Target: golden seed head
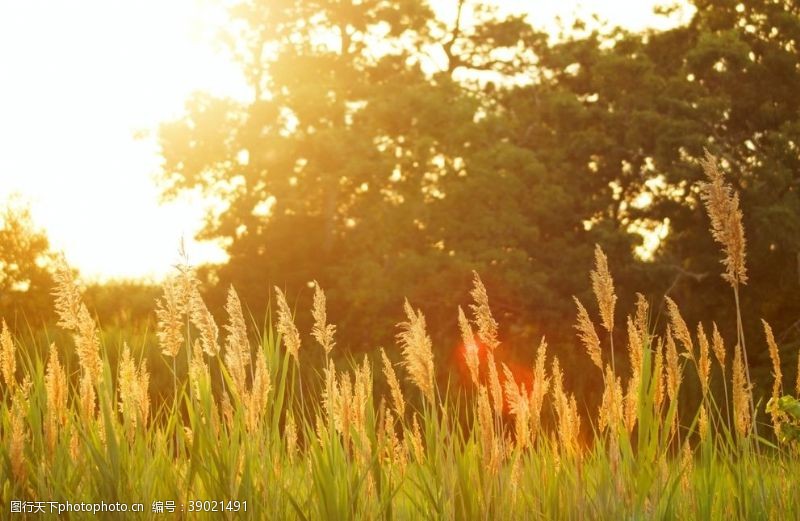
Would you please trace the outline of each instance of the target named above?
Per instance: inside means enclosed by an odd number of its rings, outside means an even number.
[[[181,292],[182,286],[176,277],[169,277],[162,283],[163,297],[157,300],[156,312],[157,322],[157,336],[162,352],[165,356],[176,357],[184,341],[183,332],[185,325],[183,321],[185,306],[184,301],[189,298]]]
[[[516,445],[518,449],[523,450],[527,445],[531,437],[530,432],[530,398],[524,384],[518,386],[515,382],[514,376],[506,364],[502,364],[505,380],[505,391],[509,406],[509,411],[515,420],[515,429]]]
[[[232,285],[229,289],[225,308],[229,318],[229,323],[223,327],[227,332],[227,337],[225,343],[225,365],[230,373],[235,393],[240,397],[244,397],[247,391],[246,387],[247,375],[246,367],[251,364],[251,351],[247,335],[246,324],[244,319],[240,300]]]
[[[383,373],[385,376],[390,389],[394,409],[399,418],[403,418],[405,411],[405,404],[400,385],[392,364],[382,347],[380,350],[383,364]]]
[[[477,418],[478,428],[480,432],[481,450],[482,458],[484,467],[494,474],[498,470],[499,462],[499,454],[495,437],[494,420],[490,404],[488,392],[485,386],[481,385],[479,389],[476,414]]]
[[[245,396],[247,428],[252,432],[256,430],[261,423],[265,413],[271,386],[270,373],[268,368],[263,350],[259,349],[256,356],[255,365],[255,371],[253,377],[252,390]]]
[[[633,374],[628,382],[627,392],[624,399],[624,416],[625,426],[628,432],[632,432],[638,419],[639,389],[641,382],[641,373]]]
[[[654,353],[654,385],[655,389],[654,398],[654,403],[657,409],[660,409],[664,401],[665,394],[664,390],[665,382],[664,372],[665,374],[663,347],[663,343],[659,337],[656,342]]]
[[[473,334],[472,328],[462,309],[459,305],[458,310],[458,322],[464,346],[464,353],[466,365],[470,373],[473,383],[477,386],[479,382],[479,364],[478,347]]]
[[[667,326],[666,339],[666,354],[667,386],[667,392],[671,402],[677,400],[678,394],[682,379],[679,364],[679,357],[670,326]]]
[[[638,378],[641,374],[643,359],[643,353],[644,345],[639,330],[636,326],[632,318],[628,315],[627,319],[628,351],[633,378]]]
[[[498,335],[498,325],[493,317],[489,306],[488,295],[484,286],[477,272],[473,271],[473,288],[470,293],[475,303],[470,306],[474,314],[474,320],[478,327],[478,335],[480,339],[490,350],[494,350],[499,344]]]
[[[55,298],[55,306],[59,319],[58,325],[73,333],[80,364],[84,372],[88,374],[92,382],[100,382],[102,375],[102,361],[100,357],[100,342],[97,328],[88,310],[83,302],[81,292],[74,277],[73,273],[62,256],[57,265],[53,276],[56,283],[54,292]]]
[[[322,398],[323,410],[325,411],[328,422],[336,422],[338,404],[337,403],[339,392],[335,366],[333,360],[329,359],[326,368],[324,369],[325,383],[325,387],[322,392]]]
[[[615,377],[613,370],[607,365],[604,375],[604,389],[599,412],[598,425],[601,431],[605,431],[608,427],[615,428],[623,421],[623,399],[622,386],[620,377]]]
[[[598,368],[602,370],[603,366],[601,354],[600,341],[594,326],[589,316],[587,311],[580,301],[575,297],[573,297],[578,309],[577,323],[575,326],[579,333],[579,337],[591,359]]]
[[[123,353],[119,363],[119,409],[125,419],[128,426],[128,434],[129,440],[133,438],[137,424],[145,426],[148,420],[150,407],[149,394],[149,380],[150,376],[144,360],[137,366],[131,356],[130,349],[125,342],[123,349]]]
[[[200,294],[199,289],[195,287],[191,297],[190,303],[191,307],[190,319],[199,332],[203,350],[210,356],[215,356],[219,353],[220,349],[218,341],[219,332],[218,327],[212,315],[208,309]]]
[[[137,415],[137,407],[136,402],[137,396],[136,387],[137,383],[136,368],[131,356],[129,347],[126,342],[124,345],[122,357],[120,358],[118,370],[119,374],[118,380],[119,384],[119,409],[126,421],[129,428],[129,439],[131,439],[136,427]]]
[[[386,436],[386,441],[385,456],[392,464],[397,466],[401,474],[403,474],[407,465],[407,452],[400,441],[395,430],[395,421],[392,415],[391,411],[387,410],[384,425],[384,432]]]
[[[434,365],[431,338],[427,335],[425,318],[421,311],[414,311],[407,299],[404,304],[404,309],[408,320],[397,325],[402,330],[396,335],[404,356],[404,365],[410,376],[411,381],[419,388],[424,396],[433,404],[434,398]]]
[[[540,426],[541,412],[544,399],[549,389],[550,381],[545,369],[547,344],[542,337],[537,353],[534,369],[534,380],[532,385],[531,402],[531,424],[532,442],[535,441],[536,436]]]
[[[57,430],[65,425],[67,420],[67,409],[68,387],[66,375],[58,357],[55,343],[52,343],[50,347],[45,379],[45,387],[47,399],[47,419],[46,423],[47,427],[48,444],[51,449],[54,447]]]
[[[772,328],[766,321],[762,319],[764,329],[770,357],[773,369],[773,383],[771,399],[777,401],[780,397],[782,393],[782,375],[779,349],[775,341]],[[776,434],[780,432],[781,416],[774,407],[771,414],[773,424]]]
[[[323,349],[328,356],[335,345],[334,336],[336,329],[335,325],[327,324],[326,302],[326,298],[322,289],[318,283],[314,280],[315,291],[314,291],[312,315],[314,319],[314,324],[312,330],[312,335],[323,348]]]
[[[736,430],[740,437],[746,436],[750,429],[751,425],[750,390],[748,387],[741,346],[737,344],[735,348],[733,366],[732,384],[733,390],[733,399],[734,421]]]
[[[9,457],[11,465],[11,471],[15,481],[18,483],[24,483],[27,477],[27,469],[25,451],[25,447],[28,436],[25,426],[26,405],[27,399],[19,391],[14,394],[10,414],[10,436]]]
[[[614,323],[614,310],[617,299],[614,288],[613,280],[608,267],[607,258],[599,245],[595,245],[595,268],[591,273],[591,280],[594,294],[597,300],[603,326],[609,332],[613,331]]]
[[[553,395],[553,399],[557,418],[558,434],[560,447],[568,453],[574,454],[578,454],[578,438],[580,430],[580,418],[577,411],[577,406],[574,395],[569,398],[563,389],[563,373],[560,367],[558,358],[554,357],[552,369]]]
[[[289,354],[294,358],[296,363],[299,363],[299,353],[301,342],[299,333],[293,319],[293,315],[290,309],[284,294],[277,286],[274,287],[277,296],[278,318],[278,324],[277,329],[282,338],[284,346]]]
[[[0,333],[0,372],[8,388],[13,391],[16,383],[15,377],[16,369],[15,346],[5,320],[3,318],[2,323],[2,330]]]
[[[698,427],[699,433],[701,440],[705,440],[708,438],[709,430],[709,423],[707,410],[705,405],[701,405],[698,422]]]
[[[74,273],[67,263],[63,255],[57,261],[53,277],[56,284],[53,293],[55,300],[54,304],[59,320],[57,325],[71,331],[75,331],[79,329],[81,320],[80,315],[83,304],[82,297],[80,289],[76,283]]]
[[[640,338],[644,343],[649,345],[648,317],[649,309],[649,305],[645,297],[640,293],[636,293],[636,301],[635,324]]]
[[[739,284],[746,284],[747,280],[745,261],[745,239],[742,221],[742,213],[739,207],[739,196],[730,185],[725,183],[723,174],[718,169],[716,157],[706,151],[705,158],[700,161],[709,182],[702,183],[700,195],[705,204],[707,212],[710,218],[712,235],[716,241],[722,245],[726,257],[721,261],[725,267],[723,278],[735,287]]]
[[[209,370],[204,358],[204,354],[202,348],[202,343],[200,339],[195,339],[193,346],[193,351],[189,367],[189,379],[192,387],[197,397],[201,396],[203,387],[209,378]]]
[[[665,297],[673,333],[678,340],[679,340],[690,357],[694,357],[693,350],[693,344],[690,332],[682,316],[676,303],[669,297]]]
[[[716,323],[713,323],[712,340],[712,349],[719,364],[724,375],[725,371],[726,351],[722,337],[717,327]]]
[[[487,363],[489,375],[489,387],[495,413],[499,418],[502,414],[504,406],[502,386],[500,380],[495,359],[492,351],[487,352]]]
[[[709,341],[705,333],[702,323],[698,323],[697,329],[697,333],[699,348],[698,372],[702,390],[704,395],[708,393],[711,367],[710,350],[710,346]]]

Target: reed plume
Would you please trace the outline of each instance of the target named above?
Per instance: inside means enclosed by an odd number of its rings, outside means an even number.
[[[710,373],[711,369],[710,348],[709,341],[702,325],[702,323],[698,323],[697,330],[697,334],[699,346],[698,374],[704,398],[706,396],[709,390]]]
[[[394,409],[399,418],[402,419],[405,413],[405,403],[398,378],[397,377],[392,364],[382,347],[380,350],[383,364],[383,373],[385,376],[390,389],[391,396]]]
[[[614,312],[617,299],[614,288],[613,280],[608,267],[607,257],[599,245],[595,245],[595,269],[591,271],[591,279],[593,291],[597,301],[603,327],[610,333],[614,330]]]
[[[773,332],[771,327],[766,321],[762,319],[762,324],[764,329],[770,357],[772,363],[773,373],[773,383],[770,403],[774,406],[769,407],[774,429],[776,434],[780,433],[780,426],[782,422],[782,416],[779,410],[774,405],[782,395],[782,374],[779,350],[774,338]]]
[[[550,380],[546,373],[545,363],[546,359],[547,344],[543,337],[539,345],[535,362],[531,396],[531,441],[535,442],[537,434],[541,426],[541,412],[545,396],[546,396],[550,386]]]
[[[270,373],[267,365],[266,358],[262,350],[258,350],[255,362],[255,369],[253,377],[252,389],[246,396],[246,423],[250,432],[255,432],[261,424],[268,402],[268,397],[271,391],[271,384]]]
[[[100,357],[100,346],[99,335],[96,325],[82,299],[81,292],[75,280],[73,272],[62,257],[57,264],[53,277],[56,284],[54,291],[56,312],[59,318],[57,325],[72,332],[80,364],[88,380],[85,385],[99,383],[102,378],[102,361]],[[94,409],[93,405],[87,408]],[[86,397],[87,404],[90,399]]]
[[[664,362],[663,343],[659,337],[656,341],[654,352],[654,379],[654,404],[657,410],[660,410],[665,398],[665,393],[664,389],[665,385],[665,371]]]
[[[464,352],[465,362],[474,385],[479,386],[479,364],[478,347],[473,334],[472,328],[460,305],[458,308],[458,321],[464,347]]]
[[[184,342],[183,331],[185,326],[183,320],[189,298],[189,294],[184,293],[185,286],[175,277],[167,277],[162,284],[163,296],[156,301],[157,336],[163,355],[175,358]]]
[[[722,245],[725,258],[721,261],[725,267],[723,278],[733,286],[747,283],[747,276],[745,262],[745,243],[744,230],[742,222],[742,213],[739,207],[739,196],[725,180],[717,165],[717,158],[706,150],[704,159],[700,161],[708,181],[701,184],[701,198],[704,202],[711,222],[711,230],[713,238]]]
[[[25,425],[25,418],[27,411],[26,405],[28,398],[24,392],[17,390],[13,395],[10,413],[10,433],[8,453],[10,465],[11,473],[14,479],[18,483],[25,483],[27,478],[27,468],[25,452],[25,448],[28,438],[28,434]]]
[[[734,422],[736,430],[740,437],[745,437],[751,428],[750,388],[747,382],[746,375],[741,346],[737,345],[734,352],[733,371],[732,379]]]
[[[478,428],[480,433],[481,452],[483,465],[491,475],[495,475],[499,469],[500,461],[500,453],[495,433],[493,413],[491,409],[488,391],[483,384],[479,388],[476,411]]]
[[[624,417],[622,385],[620,377],[616,377],[610,365],[607,365],[604,375],[604,391],[602,396],[598,419],[598,427],[602,432],[609,428],[614,429],[622,423]],[[612,432],[612,438],[617,437]]]
[[[5,320],[3,318],[2,323],[2,330],[0,333],[0,372],[5,383],[9,390],[13,392],[16,382],[15,376],[16,370],[16,349],[11,335]]]
[[[579,454],[578,438],[580,430],[580,417],[577,410],[577,405],[574,395],[568,397],[563,387],[563,372],[561,371],[558,358],[554,357],[552,367],[553,397],[557,420],[557,428],[560,445],[567,453],[575,455]]]
[[[146,367],[146,361],[142,361],[138,368],[132,358],[129,346],[125,342],[122,356],[119,362],[119,410],[125,420],[128,427],[128,439],[132,442],[137,425],[146,426],[149,415],[149,373]]]
[[[55,342],[50,346],[45,378],[45,388],[47,400],[46,418],[45,422],[46,428],[46,439],[48,448],[51,454],[54,449],[58,432],[67,422],[67,404],[68,390],[67,377],[59,360]]]
[[[227,297],[225,309],[229,317],[229,323],[222,327],[228,332],[225,342],[225,364],[231,376],[235,393],[241,400],[245,397],[247,390],[247,368],[251,362],[251,352],[240,300],[234,288],[230,285]]]
[[[632,374],[632,378],[638,379],[641,375],[643,360],[644,341],[640,335],[640,331],[635,324],[632,318],[628,315],[627,319],[628,349],[629,358]]]
[[[334,336],[336,329],[335,325],[327,323],[326,300],[325,294],[318,283],[314,280],[314,285],[315,289],[313,299],[312,315],[314,319],[314,324],[312,330],[312,335],[322,347],[326,355],[329,356],[332,350],[335,345]]]
[[[217,325],[213,317],[202,298],[198,287],[194,287],[190,299],[190,319],[199,332],[201,342],[203,350],[206,354],[212,357],[216,356],[220,352],[220,347],[218,342],[219,330]]]
[[[667,393],[671,402],[676,402],[682,380],[682,377],[679,365],[679,357],[673,335],[669,325],[666,332],[666,360],[667,382]]]
[[[515,431],[516,445],[518,449],[523,450],[527,445],[530,439],[530,398],[524,384],[517,385],[512,373],[506,364],[502,364],[505,380],[505,393],[509,406],[509,411],[515,420]]]
[[[504,406],[503,392],[493,352],[489,351],[487,354],[487,362],[489,377],[489,388],[493,406],[496,417],[501,417],[503,412]]]
[[[431,338],[427,335],[425,318],[421,311],[414,311],[407,299],[404,304],[404,308],[407,318],[407,322],[402,322],[397,326],[402,330],[396,335],[404,356],[404,365],[410,376],[411,381],[415,384],[430,403],[434,402],[434,365]]]
[[[493,317],[489,306],[488,295],[484,286],[477,272],[473,271],[473,288],[470,293],[475,303],[470,306],[474,314],[474,320],[478,327],[478,336],[482,343],[487,346],[490,350],[494,350],[500,343],[497,337],[498,331],[498,325]]]
[[[724,375],[726,366],[726,352],[724,342],[716,324],[717,323],[713,323],[712,338],[712,349]]]
[[[681,314],[677,305],[671,298],[667,296],[665,298],[673,334],[681,343],[689,357],[694,357],[693,350],[693,344],[690,332]]]
[[[603,364],[601,355],[600,340],[595,329],[594,325],[589,316],[587,311],[577,297],[573,297],[578,309],[578,314],[577,323],[574,327],[578,330],[580,339],[590,357],[593,362],[599,369],[603,370]]]
[[[208,366],[205,361],[202,347],[202,343],[200,339],[195,339],[192,355],[188,370],[191,387],[194,391],[196,397],[202,396],[202,391],[210,377]]]
[[[634,322],[638,331],[639,336],[643,343],[649,345],[648,317],[649,309],[649,304],[646,298],[642,294],[637,292],[636,294],[635,313]]]
[[[390,410],[386,410],[385,414],[383,430],[386,437],[384,452],[384,458],[399,469],[400,475],[404,474],[407,464],[407,453],[400,441],[395,430],[395,420]]]
[[[274,287],[277,296],[278,318],[277,332],[281,335],[284,346],[289,354],[294,358],[296,363],[299,364],[299,353],[301,342],[299,333],[293,319],[293,315],[290,309],[284,294],[277,286]]]

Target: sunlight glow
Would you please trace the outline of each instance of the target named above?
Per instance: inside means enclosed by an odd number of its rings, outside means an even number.
[[[160,206],[154,176],[159,166],[154,130],[161,120],[179,115],[187,95],[199,89],[228,94],[244,93],[237,71],[212,45],[213,30],[225,12],[212,2],[196,0],[117,2],[94,1],[54,2],[35,1],[0,3],[0,133],[0,200],[17,191],[30,201],[35,222],[46,229],[55,248],[64,251],[69,261],[90,278],[129,277],[160,277],[174,263],[181,236],[186,237],[189,255],[195,262],[222,259],[220,248],[188,241],[202,224],[203,206],[196,196]]]
[[[203,223],[204,202],[198,195],[161,205],[154,177],[160,167],[154,132],[159,122],[179,116],[188,94],[199,90],[246,99],[249,94],[238,70],[214,45],[214,36],[225,20],[224,0],[139,0],[133,3],[98,0],[75,2],[29,1],[0,1],[0,201],[17,192],[30,201],[35,222],[45,228],[55,249],[64,251],[69,261],[86,277],[98,279],[146,277],[158,279],[172,268],[181,238],[185,237],[192,262],[224,260],[221,247],[190,240]],[[552,27],[556,14],[570,21],[574,12],[599,11],[603,17],[636,29],[661,24],[652,14],[652,1],[596,3],[515,0],[501,3],[501,12],[528,12],[535,27]],[[452,14],[447,2],[432,2],[445,22]]]

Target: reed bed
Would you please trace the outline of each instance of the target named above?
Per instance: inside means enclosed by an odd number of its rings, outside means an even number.
[[[377,368],[367,359],[335,364],[336,327],[328,322],[324,289],[314,283],[312,345],[305,345],[284,292],[275,287],[276,320],[258,329],[249,326],[234,287],[228,291],[226,324],[219,326],[201,298],[199,281],[186,263],[165,281],[156,309],[161,360],[172,375],[172,387],[156,407],[151,401],[150,371],[140,352],[124,344],[113,368],[98,328],[66,263],[58,267],[54,297],[60,326],[73,336],[71,345],[48,345],[45,358],[30,354],[41,350],[12,336],[4,321],[0,335],[0,496],[6,518],[11,501],[143,502],[146,512],[124,514],[130,519],[162,519],[151,508],[153,501],[175,501],[178,517],[205,519],[639,519],[800,519],[800,467],[797,448],[800,403],[784,393],[778,346],[767,321],[751,345],[766,345],[773,364],[772,398],[766,406],[755,403],[739,309],[740,287],[746,283],[745,242],[737,196],[708,154],[703,163],[709,181],[702,188],[714,238],[723,246],[723,275],[732,287],[731,310],[739,318],[736,339],[724,339],[715,324],[686,324],[678,303],[667,297],[665,324],[655,328],[651,304],[641,294],[627,316],[620,315],[611,269],[600,245],[588,280],[597,299],[589,307],[575,298],[577,338],[604,382],[600,410],[583,411],[565,382],[563,366],[544,340],[529,350],[533,381],[518,381],[510,368],[495,361],[503,347],[487,290],[474,273],[471,305],[456,308],[471,388],[457,389],[436,380],[437,362],[423,313],[406,300],[395,349],[381,349]],[[216,512],[187,512],[194,500],[241,502],[237,513],[228,504]],[[695,372],[702,392],[695,402],[679,398],[682,382]],[[304,351],[321,349],[325,365],[307,370]],[[627,361],[615,360],[613,338],[627,338]],[[757,425],[757,407],[766,407],[772,425]],[[301,369],[317,378],[301,383]],[[72,513],[74,519],[97,516]]]

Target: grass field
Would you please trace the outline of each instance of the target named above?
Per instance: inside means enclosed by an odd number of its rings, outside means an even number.
[[[533,379],[523,380],[494,358],[503,347],[482,281],[475,273],[471,305],[457,312],[471,384],[468,389],[437,383],[433,350],[423,314],[406,301],[404,321],[398,325],[396,360],[382,351],[380,365],[354,360],[346,367],[334,366],[336,328],[327,322],[324,292],[315,287],[313,337],[317,345],[303,345],[285,296],[278,288],[266,327],[249,327],[234,288],[228,293],[226,324],[220,329],[204,303],[192,270],[186,265],[165,282],[156,312],[162,364],[172,373],[172,389],[160,390],[161,403],[151,401],[150,370],[139,351],[126,345],[112,367],[98,327],[67,265],[58,269],[55,302],[60,327],[72,334],[72,343],[46,346],[12,337],[4,323],[1,341],[0,517],[56,518],[55,514],[10,514],[12,501],[47,502],[144,504],[144,512],[70,513],[69,518],[206,519],[795,519],[800,518],[800,463],[795,443],[800,405],[784,392],[777,347],[767,322],[763,331],[738,331],[736,339],[723,339],[714,325],[686,326],[677,303],[667,298],[668,321],[656,330],[650,304],[642,296],[624,320],[617,309],[612,273],[599,246],[590,278],[598,305],[577,302],[577,338],[603,377],[602,406],[592,414],[582,411],[564,381],[565,370],[544,341],[530,350]],[[702,192],[714,236],[723,247],[723,275],[731,286],[731,313],[739,314],[739,288],[746,282],[745,245],[738,200],[709,155],[704,165],[709,179]],[[770,348],[775,380],[770,404],[754,403],[747,359],[746,338]],[[683,380],[690,376],[700,381],[701,396],[693,403],[677,399]],[[615,360],[610,339],[625,331],[627,360]],[[326,365],[307,370],[304,351],[323,349]],[[174,501],[175,513],[155,513],[156,502]],[[769,410],[770,424],[755,423],[757,408]],[[317,374],[315,381],[301,381],[301,375]]]

